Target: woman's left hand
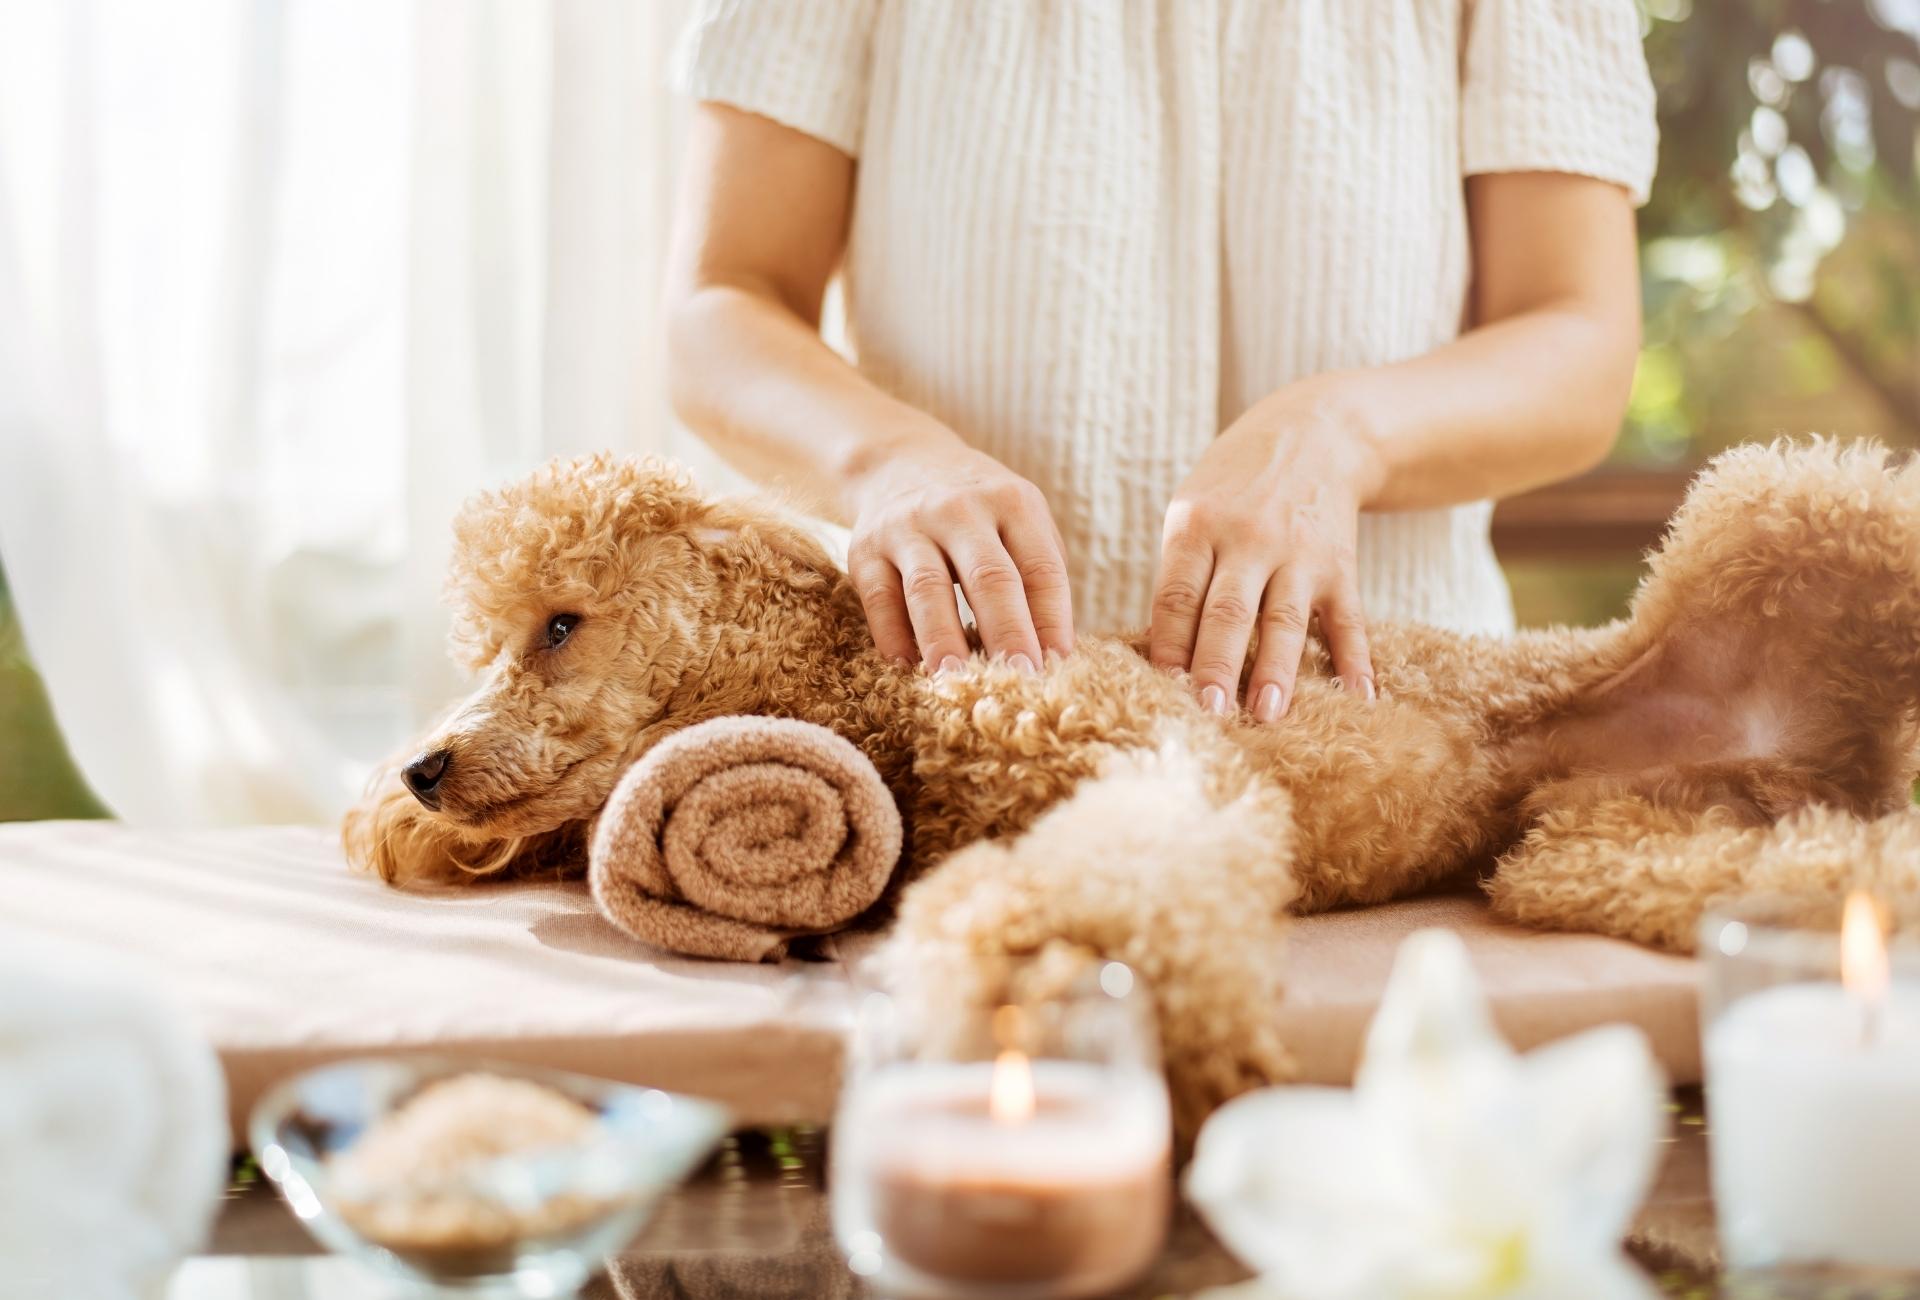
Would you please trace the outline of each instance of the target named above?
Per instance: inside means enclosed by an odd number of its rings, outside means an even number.
[[[1341,404],[1316,385],[1283,389],[1256,405],[1219,436],[1175,495],[1167,513],[1149,637],[1149,657],[1158,667],[1188,670],[1205,707],[1221,715],[1234,711],[1241,672],[1256,625],[1260,636],[1245,702],[1259,722],[1282,718],[1291,703],[1310,621],[1317,619],[1343,687],[1371,699],[1375,693],[1364,619],[1357,590],[1355,554],[1358,512],[1378,472],[1369,446],[1342,414]]]

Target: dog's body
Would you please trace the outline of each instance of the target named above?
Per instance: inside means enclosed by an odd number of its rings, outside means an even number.
[[[1203,712],[1185,682],[1151,667],[1137,642],[1092,636],[1036,674],[981,659],[939,677],[879,657],[847,579],[801,530],[750,504],[705,501],[660,466],[599,458],[551,467],[463,513],[452,590],[459,613],[455,642],[488,683],[425,747],[441,762],[429,808],[391,771],[346,824],[350,855],[393,881],[584,867],[585,829],[625,767],[672,730],[724,714],[780,714],[826,725],[863,748],[896,794],[910,833],[902,885],[941,867],[905,897],[901,929],[925,966],[950,997],[982,953],[1031,954],[1062,946],[1130,959],[1158,981],[1172,1064],[1188,1116],[1283,1067],[1279,1048],[1246,1009],[1282,913],[1394,898],[1466,869],[1488,868],[1495,907],[1514,919],[1686,948],[1704,904],[1741,888],[1832,886],[1865,841],[1913,834],[1906,818],[1920,690],[1920,474],[1890,470],[1880,450],[1822,445],[1738,448],[1697,482],[1625,620],[1595,630],[1548,630],[1496,641],[1401,625],[1370,629],[1379,700],[1342,693],[1313,647],[1288,717],[1274,726]],[[1793,845],[1832,841],[1833,853],[1795,853]]]

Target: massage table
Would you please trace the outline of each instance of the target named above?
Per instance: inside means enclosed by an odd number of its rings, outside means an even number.
[[[630,940],[597,917],[583,883],[521,883],[404,894],[347,869],[333,832],[299,826],[156,832],[100,821],[0,825],[0,917],[33,930],[108,949],[145,968],[185,1004],[224,1062],[235,1140],[243,1140],[246,1111],[268,1086],[288,1073],[340,1057],[398,1050],[443,1051],[573,1070],[717,1099],[745,1126],[829,1120],[840,1078],[841,1028],[859,991],[853,969],[871,936],[835,941],[826,960],[753,966],[680,958]],[[1503,1032],[1522,1049],[1602,1023],[1624,1021],[1644,1029],[1674,1084],[1698,1082],[1697,975],[1692,961],[1597,936],[1530,932],[1495,922],[1477,895],[1463,892],[1302,919],[1289,932],[1286,997],[1274,1011],[1306,1082],[1348,1083],[1398,942],[1417,928],[1443,925],[1463,934]]]

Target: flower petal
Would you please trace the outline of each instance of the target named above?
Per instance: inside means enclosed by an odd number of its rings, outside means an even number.
[[[1382,1000],[1369,1030],[1356,1085],[1364,1091],[1377,1077],[1412,1072],[1452,1071],[1465,1065],[1477,1068],[1486,1060],[1512,1060],[1513,1052],[1493,1026],[1487,1004],[1463,942],[1451,930],[1427,929],[1409,936],[1400,946]]]
[[[1586,1031],[1530,1053],[1522,1062],[1521,1093],[1515,1100],[1515,1128],[1524,1134],[1542,1185],[1555,1189],[1556,1210],[1566,1230],[1582,1237],[1576,1248],[1586,1252],[1616,1248],[1656,1174],[1660,1141],[1667,1131],[1666,1082],[1642,1031],[1623,1024]]]
[[[1405,1201],[1405,1181],[1392,1176],[1390,1153],[1382,1150],[1347,1090],[1297,1087],[1265,1090],[1239,1098],[1214,1114],[1202,1129],[1185,1180],[1185,1193],[1230,1251],[1255,1271],[1284,1278],[1317,1277],[1316,1297],[1375,1296],[1381,1267],[1391,1256],[1420,1249],[1429,1235],[1416,1220],[1419,1207]]]

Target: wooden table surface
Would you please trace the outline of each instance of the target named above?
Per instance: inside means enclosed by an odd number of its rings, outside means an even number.
[[[828,1226],[823,1133],[808,1130],[776,1134],[750,1133],[731,1138],[704,1171],[667,1200],[644,1234],[582,1293],[592,1300],[851,1300],[873,1294],[844,1265]],[[1697,1090],[1679,1093],[1660,1177],[1635,1226],[1629,1249],[1662,1295],[1690,1300],[1920,1300],[1920,1281],[1720,1276],[1707,1165],[1707,1131]],[[168,1300],[396,1300],[408,1291],[376,1280],[347,1260],[324,1257],[262,1179],[244,1176],[231,1191],[207,1254],[186,1263],[176,1277]],[[1126,1300],[1178,1296],[1247,1276],[1190,1213],[1181,1213],[1155,1272],[1126,1295]]]

